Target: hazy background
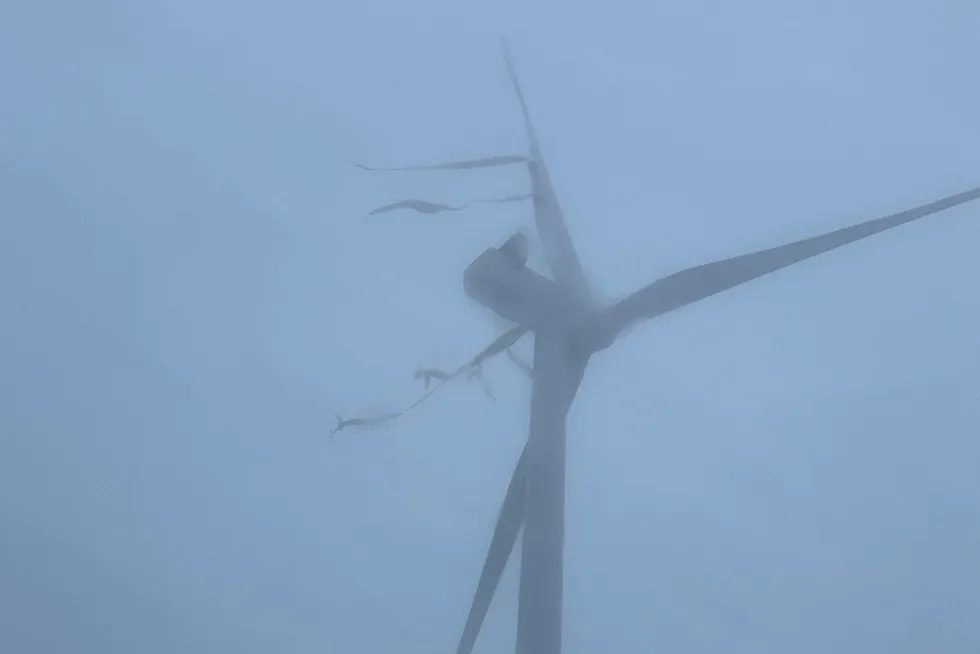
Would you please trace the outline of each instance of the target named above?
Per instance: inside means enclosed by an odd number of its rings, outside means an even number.
[[[524,145],[520,116],[505,76],[496,39],[508,36],[577,247],[598,289],[610,299],[687,265],[774,245],[922,203],[980,184],[979,4],[971,0],[749,2],[302,2],[10,0],[0,5],[0,651],[5,654],[453,652],[507,481],[526,434],[529,383],[503,359],[487,368],[496,404],[473,385],[456,386],[384,430],[344,432],[328,442],[335,415],[412,401],[416,365],[456,366],[487,344],[502,326],[461,294],[461,271],[479,252],[531,222],[529,205],[486,206],[462,214],[363,216],[377,205],[410,196],[450,202],[526,191],[521,168],[462,174],[369,175],[347,164],[352,158],[389,165],[520,152]],[[967,654],[980,651],[980,203],[970,204],[822,257],[640,327],[594,360],[570,417],[565,647],[567,654],[678,652]],[[511,565],[477,648],[483,654],[511,650],[516,620],[516,567]]]

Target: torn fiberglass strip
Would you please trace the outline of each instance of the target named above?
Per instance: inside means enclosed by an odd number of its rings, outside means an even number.
[[[528,158],[523,155],[502,155],[483,158],[451,161],[442,163],[400,167],[373,167],[357,162],[350,162],[355,166],[363,170],[370,172],[428,171],[449,170],[468,170],[524,163],[528,163]]]
[[[406,199],[384,205],[371,211],[368,215],[375,215],[403,209],[425,214],[460,211],[476,204],[493,204],[522,201],[531,198],[531,194],[517,194],[500,198],[480,199],[460,205],[450,205],[418,199]]]
[[[528,331],[525,327],[515,327],[494,340],[491,344],[467,363],[461,366],[454,373],[449,373],[433,368],[419,368],[413,376],[425,380],[436,379],[443,382],[431,388],[427,388],[426,392],[417,400],[400,411],[377,417],[359,417],[344,419],[337,414],[337,426],[330,434],[334,434],[348,427],[366,427],[378,425],[395,419],[419,406],[436,392],[445,386],[445,382],[458,378],[467,370],[471,373],[470,378],[483,378],[479,370],[483,362],[506,351]],[[490,397],[495,398],[484,380],[484,387]]]

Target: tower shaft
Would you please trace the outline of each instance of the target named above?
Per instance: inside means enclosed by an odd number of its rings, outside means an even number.
[[[562,642],[563,561],[565,503],[566,422],[569,405],[569,389],[570,338],[568,327],[556,320],[535,330],[533,381],[527,467],[524,528],[522,545],[516,654],[560,654]]]

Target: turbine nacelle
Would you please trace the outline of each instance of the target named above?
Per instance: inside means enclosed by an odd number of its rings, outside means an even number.
[[[501,316],[520,325],[533,329],[543,323],[575,324],[588,313],[565,287],[527,267],[519,243],[512,238],[504,247],[488,249],[473,261],[464,273],[463,280],[466,295]]]

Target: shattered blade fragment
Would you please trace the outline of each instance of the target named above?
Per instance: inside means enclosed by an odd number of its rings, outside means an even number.
[[[521,201],[531,198],[530,194],[522,194],[499,198],[483,199],[477,200],[460,205],[449,205],[417,199],[409,199],[396,202],[380,207],[370,212],[369,216],[404,209],[426,214],[432,214],[444,212],[457,212],[476,204],[494,204]]]
[[[527,328],[518,326],[509,330],[496,339],[470,362],[466,367],[472,368],[480,366],[484,362],[500,354],[513,345],[528,332]]]
[[[374,417],[358,417],[347,419],[342,418],[339,414],[335,416],[336,420],[336,425],[330,434],[332,436],[348,427],[356,426],[365,427],[378,425],[391,420],[399,416],[401,413],[390,414]]]
[[[524,193],[522,194],[517,194],[498,198],[484,199],[475,201],[476,203],[487,204],[495,204],[513,202],[528,200],[533,198],[533,194],[529,193]]]
[[[468,170],[516,164],[527,163],[528,159],[525,155],[502,155],[497,156],[465,160],[459,160],[434,164],[402,167],[371,167],[358,162],[351,162],[354,166],[369,172],[431,171],[448,170]]]
[[[436,203],[415,199],[409,199],[392,203],[378,208],[371,211],[369,215],[376,215],[404,209],[426,214],[432,214],[450,211],[459,211],[467,205],[459,206],[455,206]]]
[[[529,331],[522,327],[515,327],[501,335],[468,362],[462,365],[452,374],[439,369],[419,367],[413,375],[415,379],[424,380],[426,390],[420,398],[400,411],[373,417],[359,417],[344,419],[340,415],[336,415],[336,426],[331,432],[331,436],[348,427],[373,427],[393,420],[418,407],[449,382],[457,379],[468,370],[467,380],[475,380],[481,383],[489,398],[496,400],[482,373],[482,363],[506,351]],[[438,384],[432,385],[431,380],[438,380]]]
[[[433,380],[443,383],[451,379],[452,375],[442,370],[431,368],[423,368],[420,366],[413,375],[413,378],[422,380],[424,384],[424,388],[428,391]]]

